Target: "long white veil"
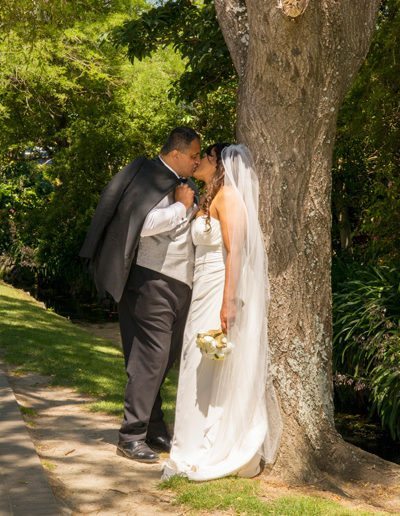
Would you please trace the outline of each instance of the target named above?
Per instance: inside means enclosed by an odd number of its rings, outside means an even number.
[[[224,186],[228,192],[229,201],[229,219],[228,230],[231,254],[231,280],[228,288],[231,300],[228,309],[228,319],[232,320],[228,328],[228,339],[235,347],[230,355],[224,360],[224,364],[215,393],[216,406],[224,406],[224,423],[219,429],[224,432],[224,441],[227,446],[248,446],[249,442],[240,444],[237,436],[245,436],[246,440],[253,441],[255,454],[261,454],[266,463],[274,463],[279,445],[282,426],[279,406],[272,381],[267,329],[267,313],[269,297],[269,288],[266,256],[263,237],[258,217],[259,197],[259,187],[250,152],[245,145],[232,145],[222,150],[222,162],[225,172]]]

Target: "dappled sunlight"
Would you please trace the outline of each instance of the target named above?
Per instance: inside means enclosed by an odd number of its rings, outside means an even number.
[[[33,374],[29,374],[24,377],[10,377],[19,402],[22,406],[32,408],[24,416],[28,423],[33,423],[29,431],[36,444],[39,455],[44,467],[49,473],[53,489],[58,497],[67,504],[73,500],[74,509],[86,513],[101,507],[101,511],[109,510],[116,514],[123,510],[129,510],[130,506],[123,506],[124,503],[137,503],[137,499],[142,497],[144,492],[153,502],[160,503],[150,492],[158,485],[160,474],[160,465],[145,465],[136,463],[117,456],[115,446],[118,439],[118,429],[120,418],[113,418],[104,414],[92,413],[86,410],[92,399],[81,395],[71,389],[56,387],[49,389],[40,376]],[[134,515],[137,510],[131,510]]]
[[[48,377],[51,384],[75,387],[80,392],[95,397],[96,401],[92,405],[92,410],[105,412],[111,414],[121,414],[123,409],[123,398],[126,382],[126,377],[122,352],[119,348],[108,340],[94,336],[63,318],[46,309],[39,303],[20,291],[0,282],[0,293],[6,291],[8,295],[0,295],[0,324],[1,347],[5,359],[18,367],[19,371],[35,371]],[[173,420],[176,394],[177,371],[172,369],[163,386],[164,411],[167,423],[171,424]],[[4,313],[7,317],[1,317]]]
[[[125,383],[122,353],[108,342],[93,336],[82,330],[74,327],[68,322],[63,319],[24,299],[14,303],[4,302],[5,296],[0,296],[0,309],[4,314],[4,304],[8,306],[13,305],[13,311],[9,313],[7,318],[3,318],[0,325],[2,344],[6,359],[26,370],[33,370],[52,377],[52,384],[72,385],[84,392],[107,399],[108,395],[122,395]],[[19,323],[30,318],[29,326]]]
[[[94,346],[93,350],[104,355],[117,356],[121,356],[121,351],[114,347],[108,346],[109,347],[101,346]]]

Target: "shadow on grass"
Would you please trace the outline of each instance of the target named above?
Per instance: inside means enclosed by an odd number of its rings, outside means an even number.
[[[22,292],[0,283],[0,346],[4,359],[11,364],[16,365],[22,371],[34,371],[50,377],[51,384],[71,387],[96,399],[91,409],[121,416],[123,409],[123,398],[126,381],[123,356],[120,350],[108,341],[94,336],[75,326],[68,320],[44,308],[34,300]],[[166,381],[163,390],[165,417],[168,423],[172,423],[176,392],[177,372],[172,371]]]

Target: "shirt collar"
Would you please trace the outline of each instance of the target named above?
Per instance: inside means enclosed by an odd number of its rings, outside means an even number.
[[[165,162],[160,155],[158,157],[163,164],[179,179],[180,179],[180,176]]]

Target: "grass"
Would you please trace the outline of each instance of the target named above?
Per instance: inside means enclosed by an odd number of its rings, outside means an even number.
[[[19,408],[23,416],[29,417],[30,418],[37,417],[37,415],[38,415],[36,410],[32,408],[19,405]]]
[[[253,479],[242,479],[231,477],[203,483],[191,482],[181,477],[175,477],[160,484],[160,488],[173,491],[176,495],[174,503],[188,507],[196,511],[230,511],[229,513],[252,515],[295,516],[366,516],[374,514],[383,514],[345,508],[337,503],[323,498],[308,496],[285,496],[272,500],[263,500],[261,483]]]
[[[33,371],[49,377],[52,384],[71,387],[84,394],[88,394],[96,400],[89,406],[92,410],[121,415],[123,407],[123,396],[126,379],[122,354],[120,350],[105,340],[98,338],[75,326],[68,320],[45,308],[26,293],[0,282],[0,351],[4,360],[17,366],[16,374]],[[186,507],[190,510],[211,512],[225,510],[239,514],[311,516],[323,515],[346,516],[355,514],[362,516],[373,513],[346,509],[336,503],[320,498],[305,496],[280,497],[274,500],[263,499],[260,481],[231,478],[227,478],[205,483],[193,483],[181,478],[174,478],[161,484],[160,488],[172,490],[176,495],[175,503]],[[168,423],[173,421],[177,379],[177,370],[172,370],[164,385],[163,393],[165,417]],[[29,408],[21,407],[23,414],[30,417],[35,415]],[[43,466],[50,470],[54,469],[54,464],[44,461]]]
[[[0,281],[0,350],[5,361],[18,367],[17,374],[32,371],[50,377],[50,384],[76,388],[80,393],[92,396],[96,400],[90,406],[91,410],[104,412],[108,414],[121,416],[123,409],[123,397],[126,380],[123,357],[119,348],[108,341],[94,336],[75,326],[68,320],[48,310],[26,293]],[[173,420],[174,402],[176,393],[177,371],[172,371],[164,384],[163,393],[165,418],[170,424]]]
[[[57,466],[53,463],[48,461],[42,460],[41,462],[43,467],[49,471],[52,472],[56,470]]]

